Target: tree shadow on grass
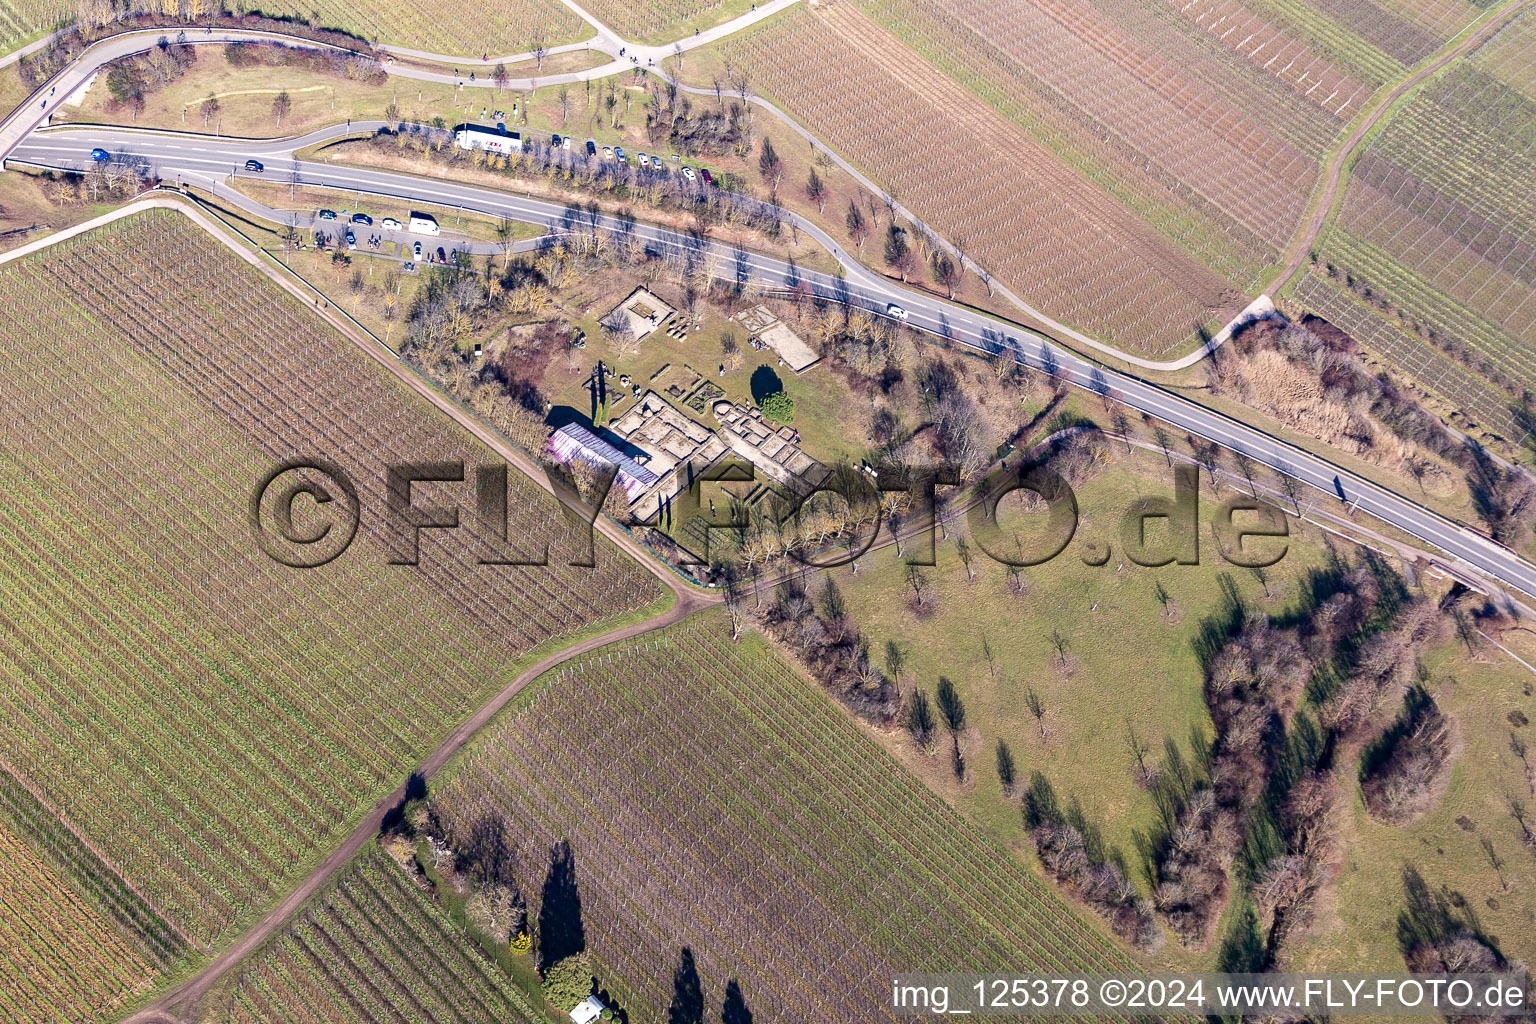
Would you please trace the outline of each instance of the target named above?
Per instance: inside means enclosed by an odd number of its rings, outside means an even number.
[[[773,367],[763,364],[756,368],[751,375],[749,384],[754,403],[760,405],[765,397],[784,390],[783,382]]]

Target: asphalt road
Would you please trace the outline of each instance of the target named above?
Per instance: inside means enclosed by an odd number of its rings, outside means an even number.
[[[1257,430],[1146,381],[1094,364],[1026,329],[903,287],[869,272],[824,233],[814,232],[847,269],[843,279],[810,271],[761,254],[738,250],[663,228],[582,212],[559,204],[518,197],[478,187],[382,171],[292,160],[293,150],[346,131],[331,129],[295,140],[255,143],[84,127],[52,130],[29,137],[16,148],[11,158],[47,167],[79,169],[87,165],[93,146],[146,161],[163,180],[180,180],[206,185],[237,172],[251,156],[266,163],[262,179],[285,184],[296,171],[302,184],[451,207],[558,229],[629,232],[657,253],[676,251],[705,262],[707,270],[717,277],[759,287],[788,288],[807,280],[819,297],[884,314],[892,302],[907,310],[909,325],[979,351],[998,354],[1034,368],[1050,368],[1075,385],[1105,393],[1182,431],[1207,439],[1313,487],[1312,502],[1342,500],[1442,551],[1445,560],[1476,571],[1530,598],[1536,598],[1536,568],[1493,540],[1451,522],[1415,502]],[[263,207],[245,200],[246,209],[259,214]]]

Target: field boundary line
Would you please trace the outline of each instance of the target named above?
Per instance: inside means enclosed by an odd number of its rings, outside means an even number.
[[[86,836],[45,796],[27,779],[16,770],[6,758],[0,755],[0,769],[28,794],[82,846],[98,859],[127,890],[144,903],[145,907],[152,911],[157,922],[164,925],[186,944],[188,948],[207,953],[207,946],[197,942],[174,921],[169,918],[158,902],[150,899],[128,876],[117,863],[100,849]]]

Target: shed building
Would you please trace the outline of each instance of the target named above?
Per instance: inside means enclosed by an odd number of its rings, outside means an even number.
[[[584,462],[591,465],[616,467],[618,472],[613,483],[623,489],[629,501],[633,501],[660,480],[657,475],[590,431],[578,424],[568,424],[555,431],[546,446],[546,450],[556,462],[562,465]]]

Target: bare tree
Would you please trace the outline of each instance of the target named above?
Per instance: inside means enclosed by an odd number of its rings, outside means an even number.
[[[272,112],[278,128],[280,128],[284,117],[288,115],[291,110],[292,104],[291,97],[285,89],[275,97],[272,103]]]
[[[515,239],[516,223],[504,214],[498,221],[495,229],[497,241],[501,246],[504,258],[504,269],[508,268],[510,261],[510,257],[515,247]]]
[[[1027,708],[1037,722],[1037,727],[1042,737],[1047,736],[1047,727],[1045,721],[1046,707],[1043,699],[1033,687],[1029,686],[1026,691],[1025,702]]]
[[[1168,466],[1172,467],[1171,454],[1171,448],[1172,438],[1160,423],[1154,423],[1153,428],[1153,438],[1165,456]]]
[[[957,536],[955,542],[957,555],[961,560],[967,574],[968,583],[974,581],[975,573],[973,568],[974,554],[968,540],[963,536]]]
[[[905,566],[904,577],[907,584],[913,591],[915,603],[920,607],[924,606],[930,589],[930,581],[927,573],[917,565],[909,563]]]
[[[1502,873],[1504,863],[1489,838],[1485,836],[1481,838],[1481,845],[1490,865],[1495,871],[1502,891],[1509,892],[1509,887]]]
[[[202,105],[203,122],[206,128],[210,123],[218,114],[221,108],[219,100],[215,94],[210,93]]]
[[[1135,776],[1138,784],[1150,788],[1159,774],[1159,767],[1148,760],[1148,751],[1128,717],[1125,723],[1127,742],[1136,762]]]
[[[558,98],[560,106],[562,127],[564,127],[569,118],[570,104],[570,95],[568,86],[561,86],[558,94]]]
[[[1257,492],[1253,477],[1253,472],[1256,464],[1252,458],[1242,451],[1234,448],[1232,452],[1232,457],[1239,470],[1249,484],[1251,493],[1257,498]]]
[[[902,676],[907,664],[907,656],[905,648],[895,640],[887,640],[884,645],[884,657],[886,670],[891,679],[899,688]]]
[[[1519,735],[1511,730],[1510,737],[1510,750],[1521,761],[1525,778],[1533,797],[1536,797],[1536,772],[1529,761],[1527,744]]]
[[[508,72],[504,63],[498,63],[493,70],[492,75],[492,80],[496,88],[498,96],[501,91],[505,90],[510,80]]]
[[[536,70],[542,72],[542,62],[548,52],[548,48],[547,43],[542,36],[537,36],[532,45],[532,53],[536,61]]]

